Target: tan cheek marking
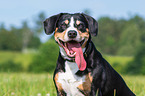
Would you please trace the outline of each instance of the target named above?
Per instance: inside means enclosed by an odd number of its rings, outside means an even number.
[[[86,28],[86,32],[82,33],[82,32],[78,30],[79,34],[81,37],[81,38],[85,38],[85,41],[82,46],[84,49],[86,45],[89,37],[89,32],[88,28]]]
[[[86,32],[82,32],[84,33],[80,32],[82,31],[76,30],[80,33],[78,34],[82,37],[81,38],[85,37],[83,38],[89,38],[89,32],[87,28],[86,27]]]
[[[77,87],[86,94],[84,95],[87,96],[88,96],[91,91],[91,86],[93,78],[91,75],[91,73],[89,73],[86,75],[85,82]]]
[[[59,73],[56,74],[54,79],[58,90],[61,94],[63,94],[63,90],[62,85],[61,83],[57,82],[59,77],[58,74]]]
[[[58,38],[62,40],[64,40],[64,36],[66,32],[66,29],[65,31],[60,33],[56,31],[59,29],[57,27],[54,34],[55,41],[56,40],[58,43]],[[59,44],[59,46],[60,46],[60,45]]]
[[[88,39],[83,43],[82,48],[86,48],[85,47],[87,43]]]

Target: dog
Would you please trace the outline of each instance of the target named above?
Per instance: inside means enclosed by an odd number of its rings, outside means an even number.
[[[127,86],[125,82],[122,78],[111,66],[102,56],[98,50],[95,47],[91,39],[91,35],[93,36],[97,36],[98,30],[98,24],[96,20],[92,17],[83,13],[77,13],[73,14],[65,13],[62,13],[55,15],[48,18],[43,22],[44,26],[45,33],[48,35],[52,34],[54,31],[54,37],[56,42],[59,46],[59,50],[60,49],[56,67],[53,78],[57,92],[57,96],[96,96],[96,94],[99,96],[135,96],[135,95]]]

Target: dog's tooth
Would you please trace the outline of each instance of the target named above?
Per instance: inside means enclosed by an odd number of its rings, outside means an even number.
[[[74,52],[73,54],[75,57],[76,53],[76,52]]]
[[[76,54],[76,52],[70,54],[73,56],[77,55]]]
[[[71,56],[74,52],[72,51],[70,51]]]

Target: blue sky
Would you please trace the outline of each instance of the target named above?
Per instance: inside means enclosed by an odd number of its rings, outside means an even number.
[[[17,26],[21,26],[21,22],[24,20],[26,20],[32,22],[39,12],[43,11],[46,13],[47,17],[57,14],[61,12],[67,12],[72,13],[81,12],[85,9],[90,9],[92,13],[91,15],[95,18],[98,18],[102,16],[109,16],[115,18],[127,18],[136,14],[140,15],[145,18],[145,0],[1,0],[0,3],[0,23],[2,23],[2,22],[7,26],[13,25]]]

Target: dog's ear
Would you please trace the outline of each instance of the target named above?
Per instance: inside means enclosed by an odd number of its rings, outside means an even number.
[[[55,32],[57,22],[61,15],[63,15],[63,13],[62,13],[55,15],[48,18],[43,22],[44,28],[46,34],[49,35],[53,33],[54,30]]]
[[[86,21],[88,22],[88,26],[90,34],[94,36],[97,36],[98,32],[98,23],[95,19],[90,16],[87,15],[83,13],[82,12],[82,16],[85,17]]]

